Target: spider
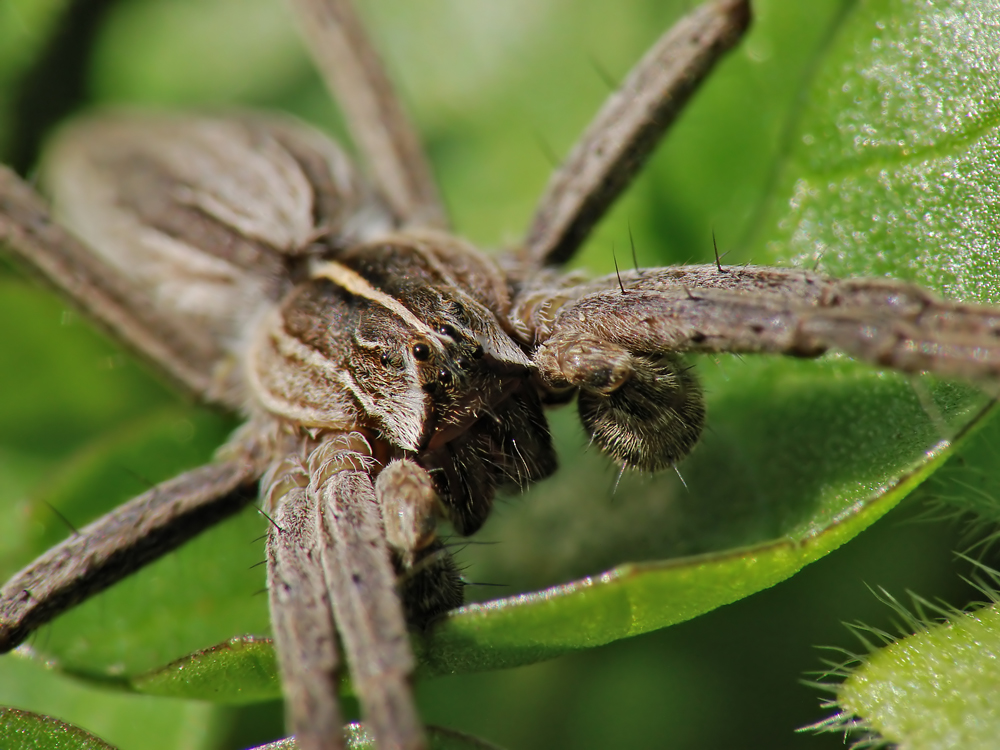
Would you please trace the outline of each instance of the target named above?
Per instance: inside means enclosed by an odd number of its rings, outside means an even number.
[[[542,406],[575,399],[580,418],[593,443],[622,466],[655,472],[675,466],[698,442],[706,419],[701,388],[680,355],[690,352],[742,352],[814,357],[834,348],[883,367],[968,378],[995,377],[998,311],[940,301],[915,286],[884,280],[833,280],[811,271],[722,265],[627,270],[587,282],[559,272],[641,163],[694,86],[750,21],[747,3],[727,0],[700,7],[658,43],[609,102],[549,185],[522,247],[494,260],[449,234],[425,160],[348,3],[300,0],[297,5],[321,68],[328,73],[374,180],[369,186],[338,147],[306,125],[273,115],[106,115],[79,122],[62,135],[49,153],[49,180],[62,218],[87,245],[50,223],[45,208],[27,187],[8,174],[3,184],[3,236],[13,251],[77,298],[93,316],[189,392],[247,418],[214,463],[163,483],[71,537],[14,577],[0,593],[0,643],[9,650],[39,625],[259,496],[272,519],[268,537],[268,588],[291,725],[302,748],[337,747],[341,742],[336,679],[345,661],[379,747],[422,747],[424,740],[408,684],[414,665],[406,626],[423,628],[463,600],[463,581],[437,529],[443,519],[465,536],[481,527],[499,488],[521,489],[555,471],[555,458]]]

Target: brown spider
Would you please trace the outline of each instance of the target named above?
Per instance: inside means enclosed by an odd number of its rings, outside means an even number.
[[[972,379],[997,376],[1000,311],[941,301],[916,286],[885,280],[834,280],[809,271],[711,265],[627,271],[587,282],[558,272],[631,179],[696,85],[750,22],[746,1],[718,0],[693,11],[653,47],[608,102],[548,186],[522,247],[494,260],[449,234],[424,155],[350,6],[345,0],[297,0],[296,5],[319,66],[327,74],[374,181],[366,183],[336,145],[302,123],[271,115],[104,115],[79,122],[62,133],[47,157],[47,176],[57,210],[74,237],[49,219],[44,203],[9,171],[0,175],[0,240],[84,307],[96,320],[196,397],[243,414],[247,419],[213,463],[163,483],[81,530],[20,572],[0,590],[0,649],[9,650],[50,619],[261,496],[273,522],[268,535],[268,588],[291,728],[303,749],[343,746],[337,695],[341,645],[376,744],[387,749],[425,746],[409,683],[414,666],[406,627],[424,627],[463,600],[463,582],[436,528],[442,518],[465,536],[482,526],[498,488],[522,488],[556,470],[543,405],[576,399],[581,421],[595,444],[622,466],[654,471],[671,467],[695,446],[706,419],[700,387],[680,356],[688,352],[748,352],[813,357],[833,348],[882,366]]]

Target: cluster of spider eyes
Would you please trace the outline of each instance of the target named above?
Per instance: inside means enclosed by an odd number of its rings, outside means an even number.
[[[431,356],[431,348],[426,342],[419,342],[412,345],[411,352],[415,360],[419,362],[427,362]],[[460,335],[454,327],[448,324],[440,324],[435,329],[436,333],[449,338],[456,342],[460,341]],[[404,366],[400,356],[387,353],[383,353],[380,358],[381,364],[385,367],[393,366],[399,370]],[[465,355],[459,355],[454,362],[460,369],[467,370],[471,365],[470,360]],[[447,369],[443,368],[438,371],[438,381],[446,384],[451,381],[452,375]],[[477,343],[471,354],[472,359],[477,360],[482,358],[485,352],[482,344]]]

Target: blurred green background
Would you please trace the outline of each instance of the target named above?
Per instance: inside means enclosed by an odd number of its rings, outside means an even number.
[[[843,746],[841,736],[794,732],[832,712],[820,706],[827,695],[801,683],[833,656],[816,647],[860,648],[842,623],[858,621],[892,630],[893,613],[871,591],[880,586],[903,600],[908,589],[962,607],[978,595],[958,577],[969,565],[955,562],[953,551],[968,546],[961,524],[920,518],[928,511],[919,492],[870,531],[777,587],[679,626],[531,667],[425,681],[417,689],[425,720],[475,734],[510,748],[818,748]],[[488,249],[518,242],[549,173],[611,89],[643,51],[691,3],[635,0],[370,0],[362,8],[423,134],[458,232]],[[336,112],[300,47],[286,8],[276,0],[127,0],[76,3],[72,24],[55,37],[66,0],[4,0],[0,5],[0,159],[30,170],[47,123],[61,106],[125,103],[172,107],[242,105],[291,111],[335,134],[343,134]],[[234,422],[183,403],[16,269],[3,265],[0,287],[0,501],[31,522],[33,545],[43,548],[66,532],[48,509],[31,500],[38,493],[71,498],[76,482],[101,482],[103,508],[182,467],[203,461]],[[713,229],[728,262],[769,262],[756,240],[774,199],[777,164],[789,149],[787,135],[818,60],[856,3],[844,0],[762,0],[754,4],[756,23],[745,43],[723,63],[625,198],[599,227],[575,265],[603,273],[631,262],[630,231],[641,266],[711,260]],[[470,580],[507,585],[473,592],[479,599],[548,584],[638,557],[663,555],[662,547],[636,547],[643,509],[617,513],[633,496],[657,495],[666,509],[654,522],[670,524],[671,497],[693,505],[700,501],[697,480],[685,491],[674,478],[629,477],[615,493],[616,470],[598,457],[581,458],[585,442],[568,408],[554,422],[568,475],[584,459],[592,504],[563,502],[546,525],[532,524],[531,502],[542,494],[575,496],[577,484],[546,484],[530,498],[505,501],[479,539],[497,544],[460,551]],[[281,736],[281,709],[277,702],[240,709],[115,693],[47,671],[35,663],[6,656],[0,663],[0,704],[36,710],[79,724],[125,750],[144,748],[240,748]],[[179,558],[164,562],[169,575],[206,577],[204,607],[210,608],[212,586],[242,592],[247,612],[218,615],[218,641],[234,633],[229,622],[256,622],[256,634],[267,634],[260,612],[260,569],[236,581]],[[703,510],[696,539],[665,532],[672,555],[721,546],[703,527],[741,509],[716,503]],[[228,533],[243,546],[247,568],[262,557],[261,520],[248,513],[231,522]],[[144,660],[114,626],[115,606],[97,601],[86,616],[117,639],[106,650],[124,653],[122,664]],[[608,543],[589,542],[573,515],[605,512]],[[7,572],[27,543],[0,527],[0,558]],[[738,383],[747,366],[724,358],[708,377]],[[72,621],[42,631],[33,642],[40,647],[72,637]],[[569,546],[572,562],[545,565],[539,551]],[[131,447],[131,457],[97,458],[110,445]],[[745,452],[766,459],[778,441]],[[88,55],[74,62],[74,44]]]

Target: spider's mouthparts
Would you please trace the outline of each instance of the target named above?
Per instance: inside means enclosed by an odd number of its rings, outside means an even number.
[[[484,416],[491,415],[495,409],[524,384],[526,372],[521,372],[512,377],[492,377],[485,387],[470,387],[465,394],[443,406],[435,404],[434,414],[428,422],[429,429],[420,452],[431,452],[439,449],[468,431]]]

